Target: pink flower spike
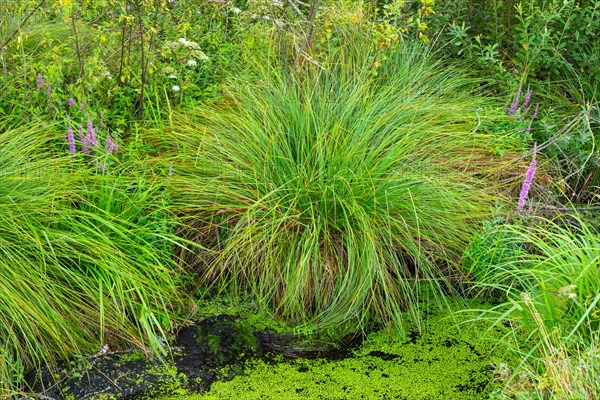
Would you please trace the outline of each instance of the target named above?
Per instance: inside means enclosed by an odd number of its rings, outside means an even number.
[[[517,92],[517,95],[514,101],[512,102],[508,111],[508,115],[512,116],[516,115],[519,105],[520,98],[522,91],[522,86],[520,85]]]
[[[71,97],[68,101],[68,106],[71,107],[75,104],[75,100],[72,98]]]
[[[533,121],[538,115],[539,108],[539,104],[536,104],[536,107],[531,119]]]
[[[536,171],[536,158],[537,148],[535,144],[534,146],[533,153],[531,162],[526,174],[524,182],[519,196],[518,207],[518,212],[522,212],[524,208]]]
[[[89,146],[90,145],[88,137],[83,135],[82,127],[80,123],[78,133],[81,143],[81,149],[85,154],[90,155]]]
[[[93,129],[93,127],[92,122],[90,118],[88,118],[87,131],[87,136],[88,142],[92,145],[93,149],[98,147],[98,145],[95,133]]]
[[[37,88],[40,89],[42,88],[44,83],[43,78],[41,74],[38,74],[37,79]]]
[[[110,135],[110,133],[107,133],[106,139],[105,142],[105,150],[110,153],[111,153],[112,147],[112,143]]]
[[[76,152],[76,148],[74,136],[73,131],[71,126],[69,126],[68,129],[67,134],[67,138],[69,145],[69,149],[71,154],[75,154]]]
[[[531,98],[531,90],[527,90],[524,101],[522,105],[523,108],[527,107],[529,105]]]
[[[79,110],[84,110],[82,109],[86,106],[82,103],[80,103],[79,106]]]

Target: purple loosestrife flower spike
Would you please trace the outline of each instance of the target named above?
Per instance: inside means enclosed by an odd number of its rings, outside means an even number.
[[[76,153],[76,149],[75,140],[73,132],[72,127],[69,125],[67,133],[67,138],[69,145],[69,150],[71,154],[75,154]]]
[[[520,85],[517,92],[517,95],[515,99],[511,104],[509,109],[508,112],[509,115],[512,116],[516,115],[517,111],[519,106],[520,96],[522,92],[522,86]]]
[[[72,98],[71,97],[68,101],[68,106],[71,107],[75,104],[75,100]]]
[[[536,107],[531,119],[534,120],[538,115],[539,108],[539,104],[536,104]]]
[[[41,74],[38,74],[37,79],[37,88],[40,89],[42,88],[44,83],[43,78]]]
[[[92,145],[93,149],[98,147],[98,145],[95,133],[93,129],[93,127],[92,122],[90,118],[88,118],[87,132],[87,136],[88,142]]]
[[[51,91],[51,85],[48,83],[46,83],[46,94],[49,100],[50,97]]]
[[[85,154],[90,155],[89,146],[89,140],[84,134],[83,136],[82,127],[80,123],[78,133],[82,146],[81,144],[81,148],[82,150]]]
[[[79,106],[79,110],[83,110],[84,106],[85,107],[84,103],[80,103]]]
[[[113,154],[117,152],[118,150],[118,146],[116,142],[117,141],[113,142],[112,140],[109,133],[108,132],[106,139],[105,145],[105,149],[109,154]]]
[[[524,108],[528,106],[530,102],[531,98],[531,90],[528,89],[525,95],[525,98],[523,103],[522,106]]]
[[[527,133],[530,133],[533,121],[537,117],[539,108],[539,104],[536,104],[536,107],[530,121],[527,129]]]
[[[533,153],[531,162],[526,174],[524,182],[519,196],[518,207],[518,212],[522,212],[525,205],[526,200],[534,178],[536,170],[536,159],[537,147],[538,146],[534,145]]]

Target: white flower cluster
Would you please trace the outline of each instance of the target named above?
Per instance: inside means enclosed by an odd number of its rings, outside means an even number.
[[[577,286],[573,284],[572,284],[562,287],[558,290],[558,296],[563,298],[565,297],[573,300],[577,298],[577,293],[575,293]]]
[[[183,46],[191,52],[189,54],[193,60],[205,61],[209,59],[209,58],[201,49],[200,45],[196,42],[188,40],[184,38],[180,38],[177,42],[167,42],[163,47],[163,54],[170,55],[171,51],[178,47]]]
[[[191,44],[196,42],[189,41],[184,38],[181,38],[177,41],[181,44],[186,47],[193,45]]]
[[[164,75],[171,79],[178,79],[178,76],[176,75],[178,71],[174,68],[170,66],[166,66],[162,71]]]

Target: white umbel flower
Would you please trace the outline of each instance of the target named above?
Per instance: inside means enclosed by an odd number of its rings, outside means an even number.
[[[187,61],[186,65],[190,67],[193,67],[197,66],[197,62],[194,60],[191,59]]]
[[[180,91],[180,87],[176,85],[175,84],[172,88],[173,93],[174,92],[178,92]]]

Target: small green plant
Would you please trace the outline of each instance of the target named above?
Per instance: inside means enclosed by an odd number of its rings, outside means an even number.
[[[528,293],[548,330],[559,327],[569,336],[578,333],[589,336],[588,328],[597,329],[600,322],[600,291],[598,287],[600,255],[600,236],[588,227],[584,221],[577,217],[568,226],[566,220],[561,223],[549,221],[542,218],[531,218],[523,225],[506,225],[502,228],[507,234],[497,245],[506,250],[521,245],[528,250],[514,253],[500,262],[493,265],[486,265],[486,273],[479,275],[478,284],[484,288],[495,288],[504,291],[511,301],[517,301],[512,308],[518,315],[523,308],[519,300],[522,292]],[[524,313],[522,323],[533,329],[536,322],[524,317],[530,314]],[[476,267],[481,269],[485,266],[480,264]]]
[[[512,373],[502,372],[502,379],[507,382],[504,392],[522,398],[558,398],[562,399],[583,398],[596,398],[600,393],[596,378],[600,367],[597,355],[598,337],[597,333],[600,326],[600,269],[600,236],[595,232],[578,216],[571,216],[559,221],[549,221],[542,218],[529,218],[516,225],[504,225],[502,229],[507,235],[498,238],[494,248],[500,248],[505,256],[493,262],[481,263],[487,259],[479,258],[479,265],[473,264],[475,271],[486,270],[476,275],[479,288],[492,289],[506,296],[505,301],[489,317],[498,324],[507,324],[511,328],[507,338],[514,351],[522,356],[522,364]],[[516,247],[522,249],[516,253],[511,250]]]
[[[485,282],[489,270],[505,264],[507,260],[513,260],[517,258],[526,251],[522,243],[515,240],[510,230],[505,228],[506,221],[506,217],[500,215],[494,217],[490,220],[484,221],[484,226],[482,231],[476,233],[463,254],[462,261],[463,268],[470,274],[475,281],[480,282]],[[505,278],[510,281],[510,275]]]
[[[600,373],[600,340],[597,330],[590,329],[591,336],[585,337],[579,334],[565,338],[563,330],[558,328],[548,330],[537,307],[528,294],[524,292],[521,296],[525,312],[535,321],[536,331],[530,335],[525,342],[521,336],[513,336],[510,342],[514,352],[522,357],[522,361],[512,372],[505,364],[496,369],[497,379],[503,386],[494,398],[545,399],[597,399],[600,395],[600,384],[597,378]]]

